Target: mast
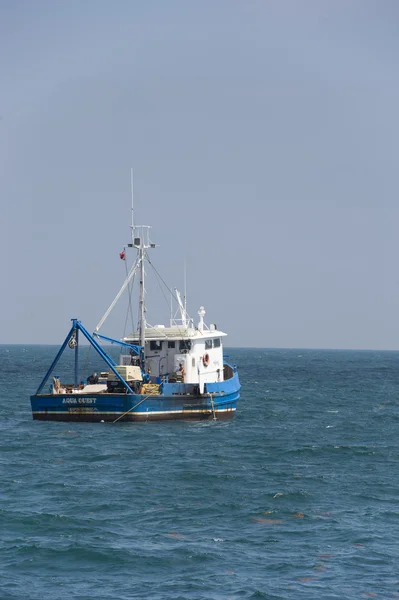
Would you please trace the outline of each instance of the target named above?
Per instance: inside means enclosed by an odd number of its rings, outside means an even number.
[[[139,300],[139,310],[140,314],[139,331],[139,335],[141,350],[141,366],[143,370],[145,367],[145,356],[144,352],[145,348],[146,311],[145,302],[145,266],[146,250],[149,248],[154,248],[157,246],[150,242],[150,226],[137,225],[132,227],[132,244],[128,244],[138,250],[138,262],[140,265],[140,277]]]
[[[146,249],[156,247],[156,245],[150,242],[150,226],[140,225],[134,225],[134,205],[133,182],[133,168],[131,168],[131,229],[132,243],[127,245],[130,247],[135,247],[138,251],[138,260],[136,264],[140,264],[140,280],[139,303],[140,318],[139,331],[139,337],[141,349],[140,357],[141,367],[144,371],[145,367],[145,340],[146,318],[145,295],[145,269],[144,265],[146,254]]]
[[[146,258],[146,250],[149,248],[155,248],[157,245],[150,241],[150,231],[151,227],[146,225],[134,225],[134,218],[133,176],[133,170],[131,167],[131,242],[126,245],[130,248],[135,248],[138,252],[136,261],[130,270],[119,292],[96,328],[96,334],[110,313],[135,274],[140,267],[139,313],[140,311],[139,324],[139,336],[141,349],[140,354],[141,369],[145,369],[145,340],[146,318],[145,295],[145,271],[144,262]],[[75,380],[78,380],[76,375]]]
[[[139,343],[141,347],[141,366],[143,370],[145,366],[145,354],[144,350],[145,346],[145,330],[146,326],[145,311],[146,313],[145,304],[145,290],[144,285],[145,271],[144,266],[145,248],[144,233],[146,228],[142,226],[135,227],[134,222],[134,196],[133,173],[133,169],[131,166],[131,226],[132,246],[138,249],[140,268],[140,279],[139,304],[140,312],[139,329],[140,339]]]

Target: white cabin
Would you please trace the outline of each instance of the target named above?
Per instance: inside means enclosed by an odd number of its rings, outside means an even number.
[[[167,378],[169,382],[180,381],[190,384],[199,384],[202,389],[204,383],[224,381],[223,349],[222,338],[228,334],[217,329],[215,324],[211,324],[209,328],[204,324],[203,318],[205,312],[202,306],[199,312],[200,320],[197,327],[194,327],[192,321],[177,325],[176,321],[168,327],[161,325],[145,328],[145,353],[146,367],[152,378]],[[140,334],[136,332],[124,338],[124,343],[139,344]],[[131,358],[129,354],[121,355],[121,364],[130,364]]]

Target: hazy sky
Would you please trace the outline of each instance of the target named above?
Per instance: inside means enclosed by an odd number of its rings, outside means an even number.
[[[87,1],[1,0],[0,7],[0,185],[1,209],[0,248],[2,265],[0,343],[59,343],[67,332],[72,317],[79,317],[92,331],[118,291],[126,271],[118,253],[129,240],[130,206],[130,166],[134,167],[136,222],[153,225],[153,238],[161,247],[151,252],[153,263],[171,287],[183,288],[183,264],[187,261],[188,309],[193,317],[202,303],[208,312],[206,318],[228,333],[227,344],[237,346],[399,349],[398,190],[399,127],[399,2],[379,0],[284,1],[250,0]],[[148,320],[153,324],[169,321],[168,304],[148,272]],[[103,333],[118,337],[124,334],[126,298],[104,326]]]

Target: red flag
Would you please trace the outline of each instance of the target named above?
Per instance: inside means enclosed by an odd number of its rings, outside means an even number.
[[[119,254],[120,258],[120,259],[125,260],[125,251],[123,251]]]

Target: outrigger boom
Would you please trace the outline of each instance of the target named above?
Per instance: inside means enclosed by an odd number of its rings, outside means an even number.
[[[67,345],[75,350],[75,376],[74,384],[76,391],[78,388],[78,380],[77,361],[79,345],[79,338],[78,333],[80,330],[85,337],[97,352],[104,360],[114,374],[129,392],[134,393],[129,385],[115,368],[117,364],[105,351],[89,332],[86,329],[80,321],[76,319],[72,319],[72,326],[63,343],[52,364],[48,370],[37,390],[36,395],[40,394],[54,369],[59,361]],[[140,347],[108,338],[95,333],[95,335],[113,343],[117,343],[130,348],[138,354],[142,351]]]

